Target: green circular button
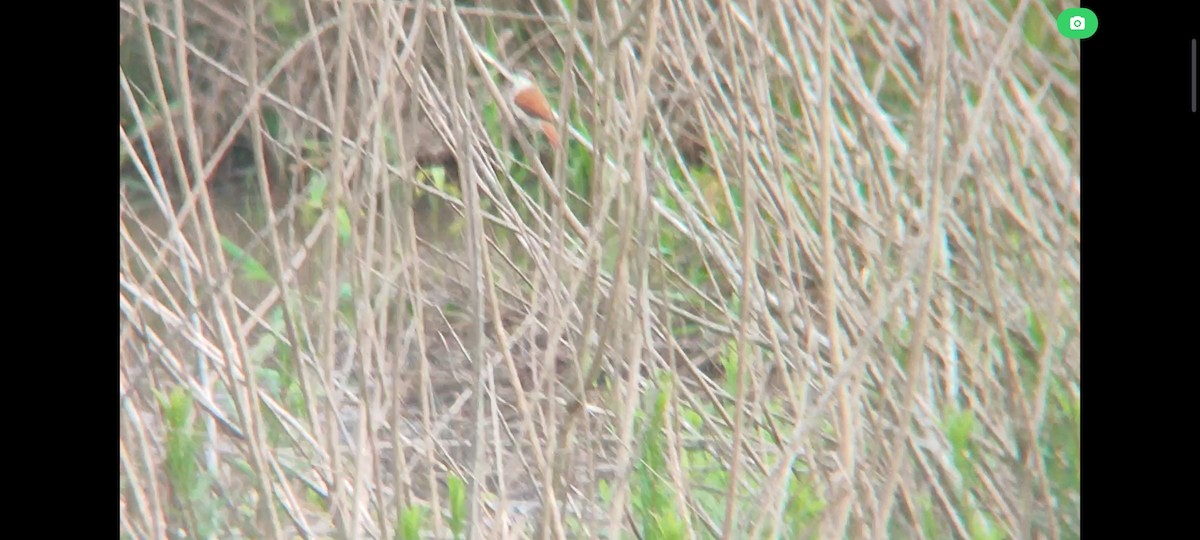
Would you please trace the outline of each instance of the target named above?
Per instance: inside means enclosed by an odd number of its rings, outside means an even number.
[[[1060,13],[1057,19],[1057,26],[1060,33],[1064,36],[1070,39],[1085,39],[1090,37],[1096,32],[1098,25],[1098,20],[1095,14],[1092,10],[1085,8],[1069,8]]]

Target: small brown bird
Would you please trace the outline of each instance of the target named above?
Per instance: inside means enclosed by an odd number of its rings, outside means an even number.
[[[555,115],[543,93],[527,71],[521,70],[514,73],[511,79],[508,95],[518,118],[532,127],[540,129],[552,145],[557,146],[561,142],[554,124]]]

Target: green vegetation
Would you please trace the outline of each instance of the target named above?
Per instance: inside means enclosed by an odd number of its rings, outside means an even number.
[[[236,8],[198,0],[182,15],[186,45],[181,50],[174,3],[121,4],[121,218],[122,386],[121,537],[502,538],[749,538],[1078,538],[1080,498],[1078,46],[1058,36],[1049,6],[1012,0],[972,0],[929,13],[892,12],[876,2],[837,3],[827,52],[821,2],[741,4],[573,1],[457,3],[457,13],[401,3],[308,4],[297,0],[253,0]],[[540,130],[507,121],[505,70],[528,69],[575,134],[563,149],[550,148]]]

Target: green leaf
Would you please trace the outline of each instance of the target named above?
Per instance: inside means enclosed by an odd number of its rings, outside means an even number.
[[[491,21],[489,18],[485,34],[485,41],[490,52],[498,52],[499,46],[498,36],[493,25],[492,26]]]
[[[186,498],[195,496],[199,486],[198,467],[195,456],[199,443],[198,438],[192,428],[192,400],[190,394],[181,387],[174,387],[169,394],[157,394],[167,426],[166,439],[166,467],[170,481],[175,485],[177,492]]]
[[[269,324],[272,329],[277,332],[283,332],[285,323],[283,310],[281,306],[277,306],[269,312],[268,317]]]
[[[794,529],[799,530],[811,523],[818,521],[821,514],[825,507],[825,503],[809,482],[798,481],[793,484],[794,488],[787,512],[787,518],[792,521]]]
[[[721,359],[725,374],[726,382],[725,380],[726,391],[731,395],[736,395],[738,380],[737,381],[739,359],[737,353],[736,341],[732,340],[726,342],[725,350],[722,354]]]
[[[502,115],[498,106],[492,101],[488,101],[483,105],[482,114],[484,124],[488,133],[492,136],[493,140],[499,140],[503,132],[502,127]]]
[[[448,492],[450,508],[450,525],[452,530],[456,536],[460,536],[465,528],[466,506],[466,488],[464,480],[458,476],[452,474],[447,478],[448,486]]]
[[[446,172],[444,167],[437,166],[427,170],[434,186],[441,191],[445,191],[446,183]]]
[[[397,530],[397,538],[400,540],[415,540],[419,538],[424,514],[424,508],[417,506],[406,507],[400,518],[401,523]]]
[[[1028,308],[1026,313],[1031,340],[1034,346],[1035,352],[1042,352],[1045,340],[1044,328],[1038,315],[1032,308]]]
[[[247,476],[251,476],[254,474],[253,469],[247,460],[239,457],[231,460],[232,465],[241,473]]]
[[[190,413],[192,406],[192,400],[190,394],[181,387],[173,387],[170,393],[165,395],[159,393],[159,398],[160,404],[163,408],[164,417],[169,428],[174,428],[178,429],[190,427]]]
[[[280,373],[273,369],[267,369],[265,368],[258,371],[259,385],[265,388],[270,395],[275,396],[280,396],[282,388],[282,378]]]
[[[268,14],[272,23],[276,25],[281,26],[294,21],[294,10],[289,2],[277,0],[269,3],[268,10]]]
[[[318,171],[312,171],[309,180],[308,188],[309,194],[308,198],[306,202],[306,206],[314,210],[319,210],[324,208],[324,197],[327,187],[327,181],[322,173]]]
[[[337,223],[337,229],[340,239],[345,242],[349,242],[351,231],[351,222],[348,213],[344,207],[339,206],[336,210],[335,214]]]
[[[936,538],[940,536],[940,530],[930,497],[921,493],[917,498],[922,527],[927,537]]]
[[[281,125],[282,119],[280,114],[274,108],[268,107],[262,107],[262,115],[264,124],[268,134],[273,138],[277,140],[281,138]]]
[[[968,409],[964,411],[951,411],[947,413],[947,437],[955,451],[963,451],[967,449],[972,435],[975,430],[975,419],[973,410]]]
[[[996,528],[985,514],[976,510],[972,515],[969,525],[969,529],[973,540],[1000,540],[1004,538],[1004,532]]]
[[[241,266],[243,276],[248,280],[269,283],[273,283],[273,278],[263,265],[243,250],[235,243],[227,237],[222,234],[221,241],[223,248],[235,262]]]

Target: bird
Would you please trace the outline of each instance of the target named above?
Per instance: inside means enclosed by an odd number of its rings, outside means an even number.
[[[552,145],[558,146],[560,142],[559,136],[554,124],[556,120],[553,110],[541,90],[527,70],[519,70],[512,74],[508,91],[508,97],[518,118],[531,126],[541,130]]]

